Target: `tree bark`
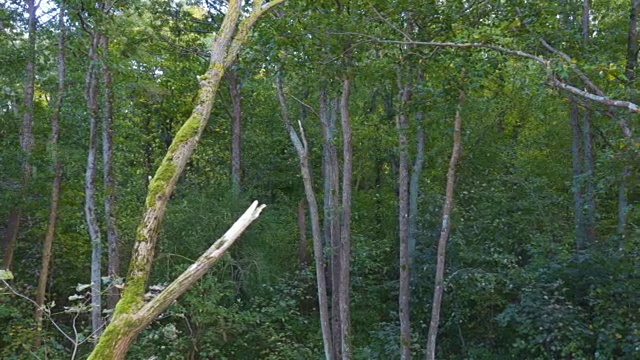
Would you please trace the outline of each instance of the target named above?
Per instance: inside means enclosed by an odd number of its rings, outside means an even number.
[[[212,43],[209,68],[204,75],[200,77],[200,87],[193,112],[177,133],[153,179],[150,181],[143,218],[138,228],[126,284],[120,300],[115,308],[112,319],[88,360],[119,360],[124,358],[133,341],[142,330],[207,271],[253,220],[257,218],[263,207],[254,203],[238,222],[190,267],[156,298],[147,304],[144,300],[147,280],[150,274],[160,224],[165,214],[168,202],[178,179],[183,172],[207,123],[224,72],[235,60],[241,47],[246,41],[250,31],[257,21],[266,12],[285,0],[273,0],[265,4],[260,0],[254,0],[252,9],[241,21],[242,11],[242,2],[238,0],[230,0],[221,27]]]
[[[343,166],[341,215],[340,252],[340,287],[339,297],[341,334],[341,354],[343,360],[348,360],[352,358],[350,316],[350,269],[351,247],[351,223],[353,163],[353,152],[351,118],[349,112],[349,106],[351,86],[351,82],[348,78],[343,81],[343,88],[340,103],[341,124],[343,137]]]
[[[41,340],[42,324],[46,291],[52,254],[52,246],[54,242],[59,200],[63,174],[62,167],[59,156],[58,148],[60,129],[60,120],[65,93],[66,67],[66,59],[65,44],[66,40],[65,13],[65,4],[64,0],[60,2],[58,24],[59,37],[58,48],[58,92],[52,115],[52,133],[50,145],[51,147],[51,159],[53,164],[54,176],[51,193],[50,208],[46,234],[43,243],[42,257],[37,289],[36,294],[36,307],[34,317],[36,325],[36,333],[34,339],[34,344],[36,348],[41,347]]]
[[[440,316],[444,287],[444,277],[446,248],[451,228],[451,216],[454,200],[454,193],[456,177],[456,167],[462,152],[461,134],[462,118],[461,113],[464,94],[461,90],[455,117],[453,148],[448,171],[446,188],[445,201],[443,206],[442,227],[438,244],[434,295],[433,299],[431,319],[428,333],[426,359],[431,360],[435,360],[437,338]]]
[[[409,224],[409,157],[407,132],[409,126],[406,105],[410,101],[412,94],[412,87],[410,83],[403,84],[399,80],[400,88],[400,112],[396,118],[396,124],[398,132],[399,152],[398,186],[399,216],[399,306],[401,360],[407,360],[411,359],[411,335],[410,312],[410,270],[409,243],[410,239]]]
[[[581,250],[585,248],[586,231],[585,227],[583,210],[584,206],[583,189],[583,151],[582,132],[580,120],[580,112],[576,102],[572,101],[570,117],[572,130],[572,147],[573,169],[573,183],[574,213],[574,223],[577,249]]]
[[[279,74],[276,80],[276,87],[280,104],[282,116],[288,134],[298,155],[305,193],[309,209],[312,231],[316,272],[316,277],[318,296],[318,302],[323,343],[326,360],[334,360],[333,339],[330,320],[325,269],[325,263],[322,232],[321,230],[318,206],[313,184],[311,168],[309,162],[309,150],[302,126],[299,122],[300,132],[299,135],[293,126],[289,117],[281,77]]]
[[[411,265],[415,257],[415,252],[417,241],[417,220],[418,208],[419,186],[419,181],[421,176],[425,155],[425,133],[422,126],[418,124],[418,129],[416,151],[416,156],[412,167],[409,188],[409,250],[408,248],[409,264]],[[417,114],[416,119],[421,122],[422,114]]]
[[[113,162],[113,151],[114,147],[113,136],[113,103],[112,78],[111,71],[108,64],[109,38],[105,35],[101,35],[101,39],[100,46],[102,50],[102,77],[104,86],[103,103],[103,129],[102,133],[103,157],[103,178],[105,195],[104,200],[108,250],[108,276],[111,280],[107,292],[107,309],[114,309],[120,297],[120,291],[115,282],[121,275],[120,271],[119,240],[115,211],[116,205],[116,184],[114,167]]]
[[[340,220],[339,203],[340,193],[339,164],[335,139],[337,131],[336,126],[336,103],[329,100],[325,89],[322,88],[320,98],[320,114],[323,142],[323,154],[322,161],[324,192],[324,231],[325,243],[330,246],[331,292],[331,316],[334,358],[341,358],[342,344],[340,310],[340,284],[341,258]]]
[[[35,109],[34,104],[36,63],[36,44],[37,16],[36,12],[37,6],[34,0],[26,0],[28,16],[28,51],[25,75],[24,94],[22,107],[23,117],[20,139],[23,159],[22,167],[23,171],[21,189],[20,194],[23,201],[26,198],[32,174],[31,165],[31,156],[34,144],[33,126]],[[3,252],[3,260],[2,267],[7,270],[11,269],[15,247],[17,241],[22,213],[21,205],[16,205],[10,212],[8,217],[6,234],[3,242],[0,247]]]
[[[232,102],[231,125],[232,140],[231,145],[231,171],[232,191],[235,199],[237,199],[240,193],[241,189],[242,172],[241,161],[242,131],[242,106],[241,87],[238,72],[236,69],[231,68],[227,73],[230,95]]]
[[[583,159],[584,164],[583,171],[583,175],[585,184],[584,201],[583,199],[584,210],[585,246],[589,247],[596,241],[596,205],[595,172],[595,152],[593,147],[592,114],[590,110],[586,109],[583,111],[582,122]]]
[[[303,269],[307,268],[309,264],[308,253],[308,245],[306,229],[307,228],[306,221],[306,217],[305,200],[300,200],[298,206],[298,226],[300,238],[299,243],[299,251],[298,251],[300,263]]]
[[[90,125],[89,146],[87,158],[87,166],[85,176],[85,216],[92,247],[91,266],[91,310],[92,336],[100,337],[103,328],[101,294],[101,256],[102,250],[100,229],[96,213],[96,182],[98,147],[98,131],[99,109],[98,99],[99,95],[98,66],[99,60],[98,51],[100,36],[94,30],[91,34],[91,45],[89,53],[90,63],[86,81],[87,87],[86,94]]]

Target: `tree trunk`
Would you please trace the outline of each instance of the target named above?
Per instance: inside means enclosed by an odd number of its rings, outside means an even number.
[[[31,156],[34,144],[33,126],[34,118],[34,112],[35,76],[36,70],[35,66],[36,58],[36,23],[37,17],[35,0],[26,0],[28,15],[28,51],[25,76],[24,92],[23,105],[22,103],[23,118],[21,130],[21,147],[23,159],[22,167],[23,169],[23,174],[20,194],[23,201],[26,198],[32,174],[31,165]],[[8,270],[11,269],[15,247],[17,240],[22,212],[21,206],[17,205],[9,212],[7,230],[1,247],[3,251],[3,260],[2,267]]]
[[[464,94],[461,90],[455,118],[453,149],[447,175],[445,202],[443,206],[442,227],[438,244],[434,295],[433,299],[431,319],[428,333],[426,359],[429,360],[434,360],[436,352],[436,345],[440,316],[444,287],[444,282],[445,260],[446,248],[451,228],[451,215],[453,207],[456,176],[456,167],[462,151],[461,134],[462,119],[461,114],[462,103],[464,99]]]
[[[254,0],[252,10],[240,21],[242,13],[242,2],[238,0],[230,0],[221,27],[212,43],[210,64],[206,73],[200,77],[200,87],[193,112],[177,133],[154,177],[150,182],[143,217],[138,228],[126,284],[120,300],[115,308],[112,319],[88,360],[119,360],[124,358],[133,341],[141,331],[206,272],[260,213],[264,206],[258,206],[256,201],[240,219],[193,264],[157,297],[148,303],[144,301],[147,280],[150,274],[160,224],[165,214],[168,202],[178,179],[183,172],[207,123],[224,71],[234,62],[241,47],[246,41],[250,31],[257,21],[266,12],[285,0],[273,0],[265,4],[260,0]]]
[[[303,269],[307,268],[309,264],[308,253],[308,244],[306,231],[306,216],[305,201],[300,199],[298,206],[298,226],[300,238],[299,243],[299,260],[301,265]]]
[[[582,251],[585,247],[586,231],[585,226],[583,209],[584,205],[583,192],[583,154],[582,131],[580,121],[580,112],[576,102],[572,101],[571,113],[570,116],[572,131],[572,147],[573,169],[573,187],[574,209],[574,223],[577,249]]]
[[[340,284],[341,258],[340,222],[339,203],[340,194],[339,177],[339,162],[335,143],[336,129],[336,105],[334,101],[329,101],[325,89],[321,89],[320,116],[323,140],[323,156],[322,160],[324,193],[324,231],[325,243],[330,245],[331,293],[331,311],[334,359],[341,358],[342,340],[341,336],[340,305]]]
[[[409,126],[408,122],[407,105],[412,95],[412,88],[410,84],[402,84],[400,81],[400,113],[397,115],[396,122],[398,132],[399,152],[398,186],[399,216],[399,269],[400,273],[399,282],[399,307],[401,360],[407,360],[411,359],[411,335],[410,312],[410,272],[409,243],[410,239],[409,226],[409,157],[407,131]]]
[[[110,69],[107,63],[109,48],[109,38],[105,35],[101,35],[102,63],[102,76],[104,85],[103,104],[103,130],[102,134],[103,156],[103,176],[105,197],[104,202],[107,233],[108,255],[108,275],[111,281],[107,290],[107,309],[114,309],[120,297],[120,291],[115,282],[120,276],[119,238],[116,221],[115,211],[116,205],[116,182],[114,173],[113,158],[113,104],[112,77]]]
[[[593,147],[592,124],[592,112],[586,108],[583,113],[582,134],[583,145],[584,177],[585,182],[584,205],[585,243],[586,248],[590,246],[596,241],[596,211],[595,166],[595,152]]]
[[[91,268],[91,311],[92,335],[98,338],[101,334],[103,325],[102,316],[101,289],[101,255],[102,249],[100,227],[98,223],[96,212],[96,180],[98,147],[99,143],[98,138],[98,117],[99,119],[98,90],[99,86],[97,65],[100,60],[97,53],[100,40],[100,36],[95,32],[91,34],[91,47],[89,53],[90,63],[87,78],[87,102],[90,124],[89,146],[87,160],[87,167],[85,177],[85,214],[87,225],[92,247]]]
[[[242,118],[241,86],[239,80],[238,71],[232,68],[226,73],[232,102],[231,125],[232,138],[231,149],[231,169],[232,191],[234,196],[237,200],[241,190],[242,170],[241,164]]]
[[[418,201],[419,191],[419,182],[424,162],[425,154],[425,133],[422,126],[418,125],[417,143],[416,150],[416,156],[412,167],[409,188],[409,248],[408,253],[410,266],[412,264],[415,257],[415,252],[418,234],[417,227]],[[420,123],[423,114],[418,114],[417,119]]]
[[[349,111],[349,106],[351,86],[351,82],[348,78],[343,81],[343,89],[340,104],[341,123],[343,138],[343,167],[341,215],[341,231],[340,238],[341,242],[340,257],[340,288],[339,297],[341,334],[341,354],[343,360],[348,360],[352,358],[350,318],[350,269],[351,247],[351,217],[353,165],[353,153],[351,121]]]
[[[59,35],[58,54],[58,92],[52,116],[51,157],[53,165],[54,174],[54,178],[52,186],[48,224],[43,244],[43,251],[36,295],[36,307],[34,317],[36,325],[36,332],[34,340],[34,344],[36,348],[41,347],[41,340],[42,324],[46,290],[52,254],[52,247],[55,236],[56,225],[60,192],[63,174],[58,152],[58,148],[60,129],[60,121],[63,101],[65,94],[66,60],[65,43],[66,39],[65,16],[65,2],[61,1],[60,6],[58,26]]]
[[[281,108],[282,117],[289,136],[299,157],[300,167],[301,172],[310,215],[314,248],[314,253],[316,272],[316,277],[318,296],[318,302],[323,343],[326,360],[334,360],[333,340],[331,329],[327,291],[327,285],[325,271],[325,263],[322,232],[320,225],[318,206],[313,184],[311,169],[309,162],[309,150],[302,126],[299,122],[300,129],[300,133],[298,134],[292,124],[288,114],[285,96],[280,75],[278,75],[276,81],[278,96]]]

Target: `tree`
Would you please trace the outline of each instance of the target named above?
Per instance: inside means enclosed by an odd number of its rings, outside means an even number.
[[[51,122],[51,138],[50,142],[51,152],[51,157],[54,173],[54,177],[51,189],[51,196],[48,223],[43,245],[41,265],[36,294],[36,307],[34,317],[37,329],[36,337],[34,343],[36,347],[40,347],[41,343],[41,337],[43,314],[52,253],[52,249],[55,236],[63,174],[63,169],[59,154],[60,121],[65,93],[66,63],[66,50],[65,52],[66,33],[65,20],[66,16],[65,3],[61,0],[58,18],[58,56],[57,60],[58,70],[58,89]]]
[[[289,117],[285,94],[282,83],[281,74],[276,79],[276,87],[280,104],[282,116],[289,137],[298,155],[305,192],[309,209],[312,232],[316,273],[317,292],[320,320],[323,342],[325,357],[328,360],[334,359],[334,349],[332,331],[329,313],[329,307],[327,293],[327,284],[326,277],[323,245],[318,207],[312,179],[311,167],[309,161],[309,147],[300,121],[299,123],[300,129],[299,133],[295,130]]]
[[[447,181],[445,199],[442,212],[442,225],[438,245],[434,295],[432,305],[432,312],[427,341],[427,345],[426,360],[435,360],[437,335],[445,283],[444,284],[445,261],[446,249],[451,229],[451,215],[453,207],[456,176],[456,169],[462,150],[461,137],[462,117],[461,113],[464,94],[461,90],[459,100],[456,111],[453,138],[453,147],[447,175]]]
[[[264,4],[259,0],[254,1],[252,11],[241,20],[242,6],[241,1],[231,0],[222,25],[211,47],[210,64],[206,73],[200,77],[200,89],[195,107],[190,117],[179,130],[149,186],[143,219],[138,229],[127,280],[121,299],[116,306],[111,322],[105,330],[89,359],[123,359],[136,336],[191,285],[201,277],[238,237],[251,222],[257,218],[264,207],[255,202],[224,236],[217,241],[188,269],[151,302],[145,303],[144,298],[147,280],[150,274],[160,222],[164,217],[168,200],[194,149],[204,129],[214,103],[216,93],[225,70],[234,62],[241,47],[246,40],[252,27],[264,13],[285,0],[276,0]]]
[[[28,39],[27,60],[23,92],[22,117],[21,137],[20,141],[22,153],[22,170],[21,193],[23,199],[26,199],[27,194],[32,175],[31,160],[32,151],[34,146],[34,137],[33,132],[35,107],[34,102],[36,70],[36,53],[37,7],[34,0],[26,1],[28,17]],[[1,245],[3,252],[3,267],[6,269],[11,269],[15,247],[18,236],[22,211],[21,206],[15,206],[9,214],[7,222],[7,229],[5,233],[4,240]]]

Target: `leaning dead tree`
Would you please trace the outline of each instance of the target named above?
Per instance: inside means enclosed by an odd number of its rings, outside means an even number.
[[[230,0],[224,20],[211,46],[210,64],[205,74],[199,77],[200,85],[195,107],[190,116],[179,130],[149,185],[143,217],[136,233],[136,238],[125,287],[120,300],[116,306],[111,322],[106,328],[97,345],[89,357],[90,360],[117,360],[124,359],[131,345],[141,331],[147,327],[155,318],[207,272],[251,223],[259,216],[264,206],[254,202],[233,226],[219,239],[194,263],[153,300],[145,303],[144,296],[154,257],[160,224],[165,214],[168,202],[177,182],[196,146],[208,121],[220,83],[225,71],[235,60],[240,48],[247,40],[250,30],[264,13],[285,0],[275,0],[265,3],[261,0],[254,0],[251,11],[247,13],[242,11],[242,0]]]

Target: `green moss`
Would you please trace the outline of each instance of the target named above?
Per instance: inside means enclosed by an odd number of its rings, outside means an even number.
[[[181,144],[197,135],[200,126],[202,122],[202,117],[198,114],[192,114],[186,122],[180,128],[175,136],[169,149],[169,153],[175,152]]]
[[[120,340],[130,335],[130,332],[135,331],[137,324],[134,318],[130,317],[121,318],[117,321],[112,322],[101,336],[99,341],[89,357],[88,360],[105,360],[114,358],[114,347]]]
[[[167,155],[158,169],[155,175],[149,184],[148,192],[147,197],[146,204],[148,208],[153,207],[155,204],[157,196],[162,192],[165,191],[168,183],[175,174],[177,169],[175,165],[170,162],[170,157]]]

